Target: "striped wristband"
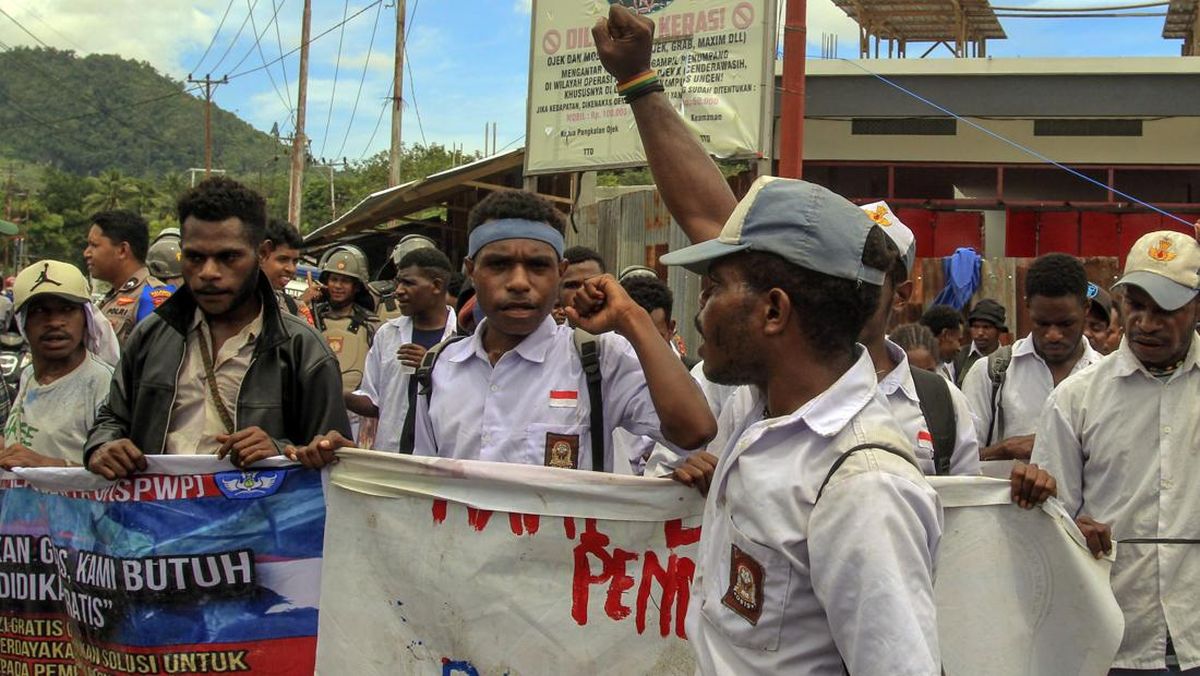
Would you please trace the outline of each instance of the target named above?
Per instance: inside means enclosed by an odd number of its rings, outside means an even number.
[[[661,82],[656,72],[650,69],[622,82],[618,83],[616,87],[616,92],[630,102],[646,94],[656,91],[664,91]]]

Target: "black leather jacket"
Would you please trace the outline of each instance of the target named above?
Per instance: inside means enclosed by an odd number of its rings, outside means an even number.
[[[281,449],[288,444],[308,444],[315,436],[335,429],[350,438],[350,426],[342,396],[342,380],[338,363],[320,335],[302,319],[281,313],[267,277],[260,275],[259,290],[263,311],[263,327],[237,401],[235,419],[238,430],[257,425],[270,435]],[[127,437],[145,454],[164,453],[174,403],[177,379],[183,365],[187,333],[195,315],[196,301],[185,285],[151,315],[138,325],[127,340],[106,402],[101,406],[85,447],[84,464],[99,445]]]

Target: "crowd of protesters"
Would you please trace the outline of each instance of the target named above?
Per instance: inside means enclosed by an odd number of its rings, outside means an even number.
[[[1200,616],[1193,609],[1200,570],[1191,479],[1200,479],[1200,348],[1196,343],[1200,247],[1193,235],[1162,231],[1143,236],[1129,251],[1123,276],[1109,289],[1091,282],[1078,258],[1047,254],[1031,263],[1022,291],[1032,330],[1014,337],[1004,305],[984,297],[966,309],[930,306],[918,323],[895,326],[893,316],[913,295],[916,238],[884,203],[859,207],[819,185],[762,176],[739,201],[659,86],[627,94],[658,190],[692,245],[660,259],[702,276],[699,351],[689,355],[677,334],[671,290],[653,269],[634,265],[614,276],[599,252],[565,245],[562,213],[533,193],[494,192],[472,210],[462,276],[429,240],[400,242],[379,285],[362,250],[340,245],[327,253],[300,298],[289,294],[304,244],[294,225],[267,219],[263,197],[227,177],[206,179],[178,199],[178,224],[151,242],[146,222],[128,211],[95,214],[83,253],[90,275],[113,289],[94,301],[88,277],[69,263],[44,259],[19,272],[12,287],[12,319],[32,354],[3,426],[2,468],[80,465],[113,481],[142,471],[153,454],[212,454],[243,468],[280,454],[315,469],[333,463],[340,447],[673,478],[707,495],[688,630],[702,673],[938,674],[940,663],[933,584],[944,509],[927,475],[998,476],[1009,479],[1014,503],[1027,508],[1057,496],[1098,558],[1117,549],[1111,583],[1127,623],[1113,673],[1200,672]],[[620,83],[649,78],[654,24],[615,5],[592,31],[601,64]]]

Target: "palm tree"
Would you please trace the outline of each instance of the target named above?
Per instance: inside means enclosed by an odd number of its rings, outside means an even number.
[[[83,200],[84,210],[89,213],[120,208],[132,208],[141,192],[137,184],[122,174],[119,170],[110,169],[103,172],[97,177],[88,177],[86,181],[91,191]]]

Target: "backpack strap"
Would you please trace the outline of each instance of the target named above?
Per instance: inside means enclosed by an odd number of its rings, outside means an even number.
[[[425,397],[427,409],[430,403],[432,391],[432,372],[438,358],[445,348],[463,338],[463,336],[452,336],[435,345],[426,351],[419,366],[411,377],[416,381],[417,387],[409,387],[408,408],[401,435],[399,452],[405,454],[412,454],[415,446],[415,421],[418,395]]]
[[[989,428],[986,445],[991,446],[996,439],[1004,440],[1003,404],[1001,394],[1006,377],[1008,367],[1012,359],[1012,346],[1005,346],[999,348],[987,357],[987,372],[992,385],[991,402],[992,416]]]
[[[837,459],[830,468],[818,491],[817,497],[814,501],[814,506],[819,500],[824,490],[829,482],[844,463],[850,456],[859,451],[870,449],[883,451],[900,457],[920,471],[911,455],[900,450],[885,444],[875,443],[865,443],[853,447],[843,453]]]
[[[946,379],[936,374],[917,368],[910,367],[920,409],[931,434],[933,443],[935,474],[940,475],[949,475],[957,434],[957,419],[950,391],[950,384]]]
[[[596,471],[604,471],[605,443],[603,411],[602,380],[599,358],[599,345],[595,336],[579,328],[574,328],[573,338],[586,379],[589,400],[590,432],[592,451],[592,469]]]
[[[281,295],[290,314],[294,316],[299,316],[299,308],[295,299],[285,292],[284,291]]]

